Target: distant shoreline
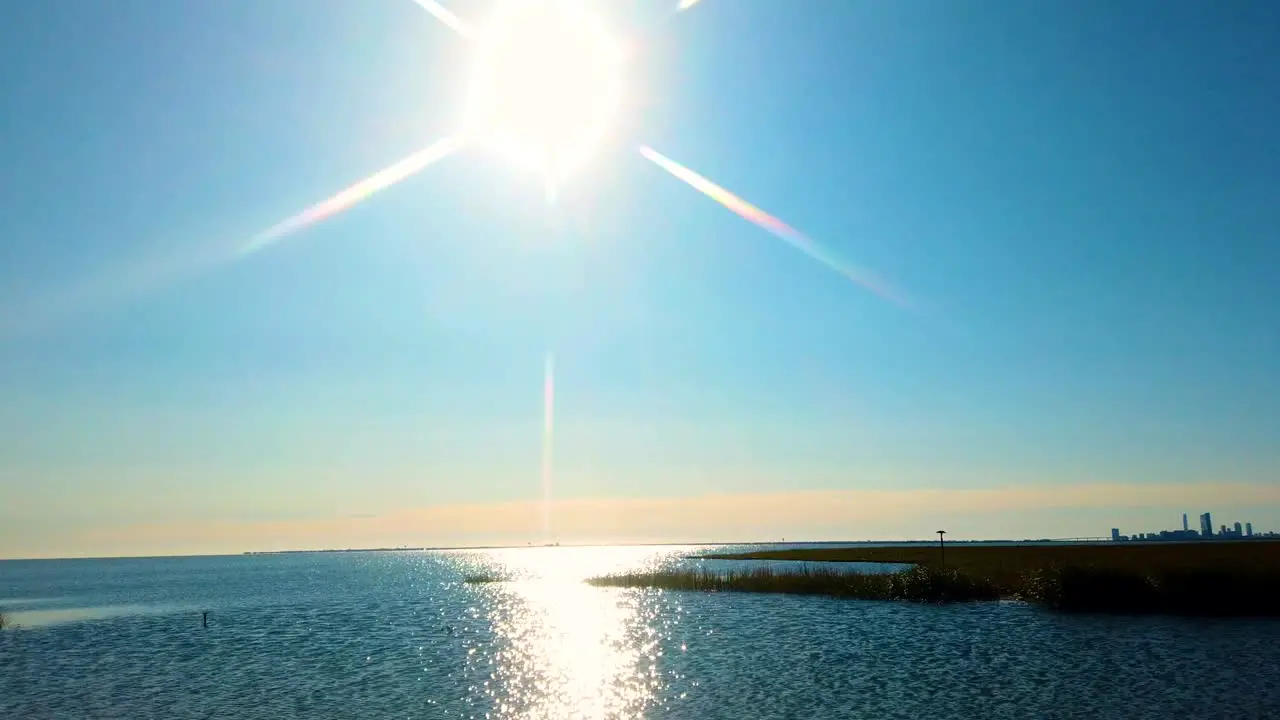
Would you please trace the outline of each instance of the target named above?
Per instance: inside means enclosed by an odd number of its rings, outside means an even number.
[[[781,560],[819,562],[871,562],[942,566],[991,575],[1003,575],[1046,566],[1083,566],[1142,571],[1173,568],[1263,570],[1280,572],[1280,539],[1264,538],[1240,539],[1137,542],[1042,543],[990,544],[946,542],[944,551],[937,542],[857,547],[775,549],[750,552],[715,553],[698,556],[704,559],[729,560]]]
[[[683,542],[605,543],[567,543],[511,545],[443,546],[330,549],[312,549],[245,551],[239,555],[258,555],[379,552],[413,552],[521,549],[552,547],[578,548],[583,547],[649,547],[792,546],[816,547],[835,546],[854,546],[870,548],[895,547],[938,547],[937,539],[911,540],[773,541]],[[1017,547],[1111,546],[1114,540],[1099,537],[1095,538],[1032,539],[1020,540],[994,539],[972,540],[947,540],[946,545]],[[1154,540],[1131,540],[1114,544],[1131,546],[1269,542],[1280,540],[1273,536],[1258,536],[1253,538]],[[766,552],[789,552],[786,548]]]
[[[167,559],[213,557],[234,557],[293,554],[407,552],[428,552],[526,549],[548,547],[578,548],[585,547],[691,547],[758,546],[774,548],[781,546],[795,546],[799,549],[855,546],[859,548],[938,547],[937,539],[914,540],[847,540],[791,541],[784,540],[665,542],[582,543],[499,545],[442,546],[260,550],[220,553],[62,557],[24,557],[0,558],[0,562],[73,561],[133,559]],[[946,546],[998,546],[1002,547],[1073,546],[1113,546],[1111,538],[1043,538],[1016,540],[1004,539],[956,540],[946,539]],[[1249,544],[1280,541],[1275,535],[1261,535],[1250,538],[1173,540],[1132,540],[1113,544],[1117,546],[1150,546],[1216,545],[1226,543],[1242,543]],[[769,552],[789,552],[784,549],[776,549]]]

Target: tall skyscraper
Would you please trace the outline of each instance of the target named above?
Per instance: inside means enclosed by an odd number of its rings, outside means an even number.
[[[1185,513],[1183,513],[1182,518],[1182,528],[1184,532],[1189,531],[1188,520],[1188,515]]]
[[[1238,521],[1234,523],[1234,531],[1237,537],[1243,536],[1243,531],[1242,524]]]
[[[1245,537],[1252,537],[1253,533],[1253,530],[1251,522],[1245,522]]]
[[[1200,515],[1200,531],[1202,536],[1206,538],[1211,537],[1213,533],[1210,513],[1206,512]]]
[[[1113,541],[1120,541],[1120,530],[1117,528],[1111,528],[1111,537]]]

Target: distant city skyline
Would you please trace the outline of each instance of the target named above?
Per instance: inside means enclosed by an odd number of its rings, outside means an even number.
[[[1119,527],[1112,527],[1110,536],[1112,541],[1151,540],[1239,539],[1257,537],[1280,537],[1276,531],[1264,531],[1255,536],[1252,522],[1235,521],[1231,530],[1224,523],[1215,534],[1212,525],[1212,516],[1210,512],[1200,513],[1200,531],[1194,532],[1188,528],[1188,514],[1182,513],[1182,530],[1163,530],[1152,532],[1141,532],[1130,535],[1123,534]]]

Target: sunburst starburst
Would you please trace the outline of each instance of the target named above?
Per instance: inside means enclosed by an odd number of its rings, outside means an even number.
[[[503,0],[488,25],[474,26],[435,0],[412,0],[443,25],[474,46],[477,58],[461,133],[440,140],[259,234],[241,250],[248,253],[347,209],[468,144],[480,144],[494,149],[543,175],[550,198],[556,184],[586,163],[593,149],[607,132],[622,97],[620,47],[580,0]],[[910,306],[903,295],[872,274],[844,261],[809,237],[687,167],[645,145],[639,145],[640,154],[674,176],[735,213],[878,296],[902,306]],[[683,12],[699,4],[699,0],[679,0],[673,12]]]

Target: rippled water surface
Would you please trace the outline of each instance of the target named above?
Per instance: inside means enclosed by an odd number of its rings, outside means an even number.
[[[681,593],[593,588],[580,582],[586,576],[660,565],[692,565],[685,548],[539,548],[477,552],[343,553],[198,558],[0,562],[0,605],[21,628],[0,632],[0,718],[778,718],[1280,718],[1280,623],[1272,621],[1062,616],[1007,602],[946,607],[785,596]],[[462,577],[483,571],[513,578],[506,583],[465,584]]]

